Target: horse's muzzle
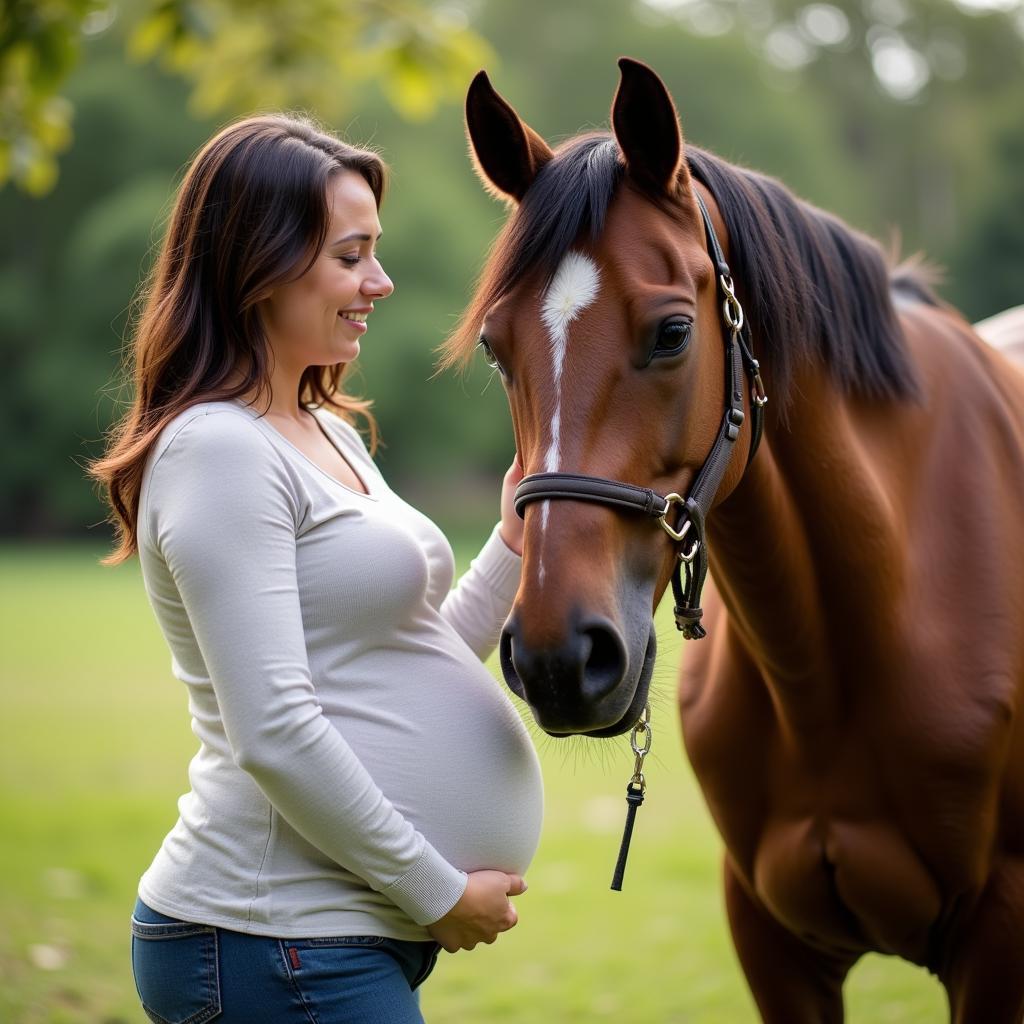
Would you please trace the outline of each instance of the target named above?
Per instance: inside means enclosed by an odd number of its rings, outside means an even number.
[[[610,621],[602,617],[583,619],[571,626],[559,641],[532,646],[522,634],[519,618],[513,613],[504,627],[500,640],[500,663],[506,683],[515,694],[527,702],[538,724],[551,735],[584,734],[599,737],[618,735],[632,727],[645,706],[655,656],[654,626],[637,656],[632,658],[620,630]]]

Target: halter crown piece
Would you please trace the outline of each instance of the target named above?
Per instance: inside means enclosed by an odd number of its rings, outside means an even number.
[[[751,436],[747,464],[753,459],[763,434],[763,411],[767,398],[757,361],[752,355],[749,333],[741,304],[735,294],[732,277],[703,199],[695,193],[704,225],[709,251],[716,268],[717,284],[725,327],[725,413],[713,446],[685,498],[674,492],[664,496],[650,489],[603,478],[553,472],[524,476],[516,490],[513,503],[521,518],[528,502],[556,499],[587,501],[640,512],[656,519],[679,548],[672,579],[675,625],[687,640],[707,636],[701,620],[700,598],[708,568],[705,520],[731,458],[733,448],[745,418],[743,403],[743,369],[749,374],[751,394]],[[675,505],[680,511],[674,527],[668,520]]]

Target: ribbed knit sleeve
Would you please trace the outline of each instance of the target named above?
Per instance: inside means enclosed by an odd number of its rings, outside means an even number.
[[[478,555],[452,591],[446,597],[441,607],[441,614],[481,660],[486,660],[493,651],[498,641],[501,629],[510,611],[520,583],[522,559],[504,544],[497,524]]]
[[[278,453],[246,415],[223,411],[196,415],[179,429],[151,467],[145,509],[148,532],[178,591],[208,673],[235,762],[252,777],[276,810],[310,843],[395,903],[418,925],[434,922],[450,910],[464,891],[467,876],[447,862],[384,796],[336,727],[324,716],[311,676],[306,651],[296,569],[296,533],[302,516],[301,499]]]

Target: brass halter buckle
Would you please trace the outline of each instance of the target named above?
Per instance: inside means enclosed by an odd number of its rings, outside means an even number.
[[[671,538],[678,543],[683,542],[692,526],[692,521],[688,516],[684,521],[681,529],[677,530],[669,524],[667,517],[673,505],[676,504],[685,509],[685,499],[677,493],[673,492],[665,496],[665,507],[657,521]],[[695,557],[700,545],[700,538],[695,538],[689,550],[679,553],[680,560],[686,563],[692,562]]]

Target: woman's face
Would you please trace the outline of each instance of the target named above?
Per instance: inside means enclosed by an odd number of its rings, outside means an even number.
[[[375,250],[381,231],[374,195],[365,179],[354,171],[336,173],[327,186],[330,221],[325,244],[311,268],[301,277],[276,288],[259,306],[275,362],[299,373],[308,367],[352,362],[359,354],[361,337],[367,330],[367,318],[373,310],[375,301],[390,295],[394,287],[376,257]]]

